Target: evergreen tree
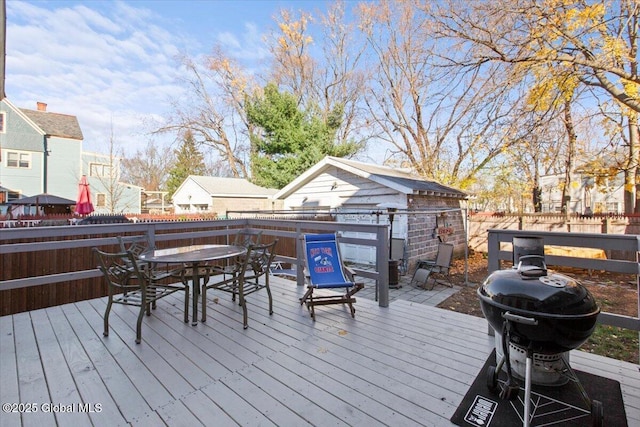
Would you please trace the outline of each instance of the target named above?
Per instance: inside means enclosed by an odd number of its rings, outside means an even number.
[[[202,175],[206,174],[207,169],[205,164],[203,155],[196,146],[192,133],[187,131],[184,136],[184,140],[178,149],[174,150],[174,154],[176,158],[175,166],[169,171],[169,177],[166,186],[169,193],[169,197],[172,197],[177,188],[182,184],[189,175]]]
[[[343,112],[341,107],[334,108],[325,119],[314,109],[303,111],[298,107],[295,97],[288,93],[279,91],[275,84],[270,84],[265,87],[263,95],[254,97],[246,102],[247,119],[252,131],[250,136],[251,146],[251,165],[252,181],[257,185],[270,188],[281,188],[326,156],[344,157],[355,153],[362,147],[352,142],[336,144],[336,133],[341,125]]]

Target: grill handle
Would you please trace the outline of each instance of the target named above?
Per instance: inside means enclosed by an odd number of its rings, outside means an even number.
[[[548,275],[547,274],[547,269],[544,256],[534,255],[528,255],[524,256],[521,256],[518,263],[517,268],[518,273],[525,278],[536,278]]]
[[[539,324],[538,323],[537,319],[518,315],[512,313],[507,311],[508,312],[503,313],[501,316],[507,320],[522,324],[535,326]]]

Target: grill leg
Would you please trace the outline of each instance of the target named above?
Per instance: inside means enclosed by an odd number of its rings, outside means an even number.
[[[530,425],[531,387],[532,367],[533,352],[531,350],[527,350],[526,364],[525,383],[524,409],[523,424],[524,427],[529,427]]]

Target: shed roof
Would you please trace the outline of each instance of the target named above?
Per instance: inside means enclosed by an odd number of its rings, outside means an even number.
[[[394,189],[405,194],[423,194],[443,197],[466,198],[467,194],[459,190],[436,182],[423,179],[407,170],[372,164],[341,158],[327,156],[275,194],[274,198],[278,199],[286,197],[331,167],[335,167]]]
[[[21,108],[20,111],[24,114],[42,130],[45,134],[53,136],[72,139],[83,140],[83,135],[76,116],[69,115],[44,111],[40,111]]]
[[[258,186],[245,179],[241,178],[215,177],[190,175],[186,180],[191,180],[201,187],[205,191],[214,197],[243,197],[268,198],[278,191],[277,189],[271,189]]]

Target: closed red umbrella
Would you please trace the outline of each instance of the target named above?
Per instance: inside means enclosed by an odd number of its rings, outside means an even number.
[[[83,175],[80,181],[79,186],[79,190],[75,210],[76,213],[80,215],[86,215],[91,213],[95,210],[91,202],[90,190],[89,189],[89,184],[87,183],[86,176]]]

